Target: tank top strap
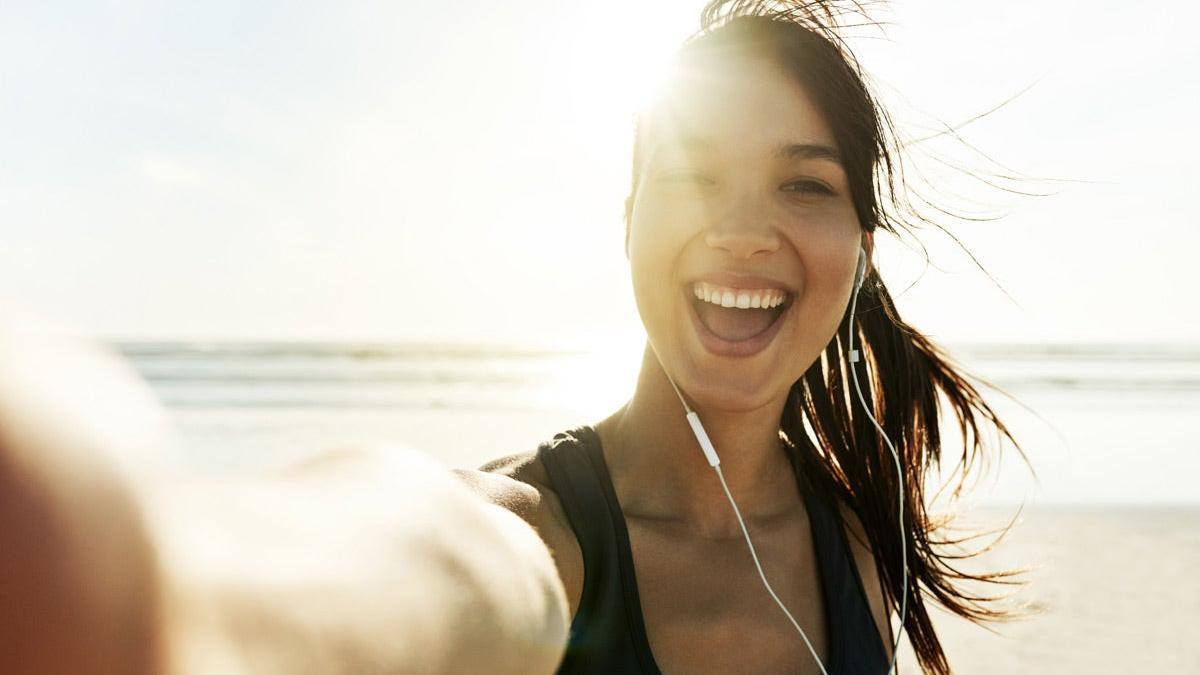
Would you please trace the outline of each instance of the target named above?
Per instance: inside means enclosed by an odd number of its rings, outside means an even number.
[[[632,558],[623,516],[615,500],[597,434],[593,428],[585,425],[560,433],[538,447],[537,452],[579,543],[584,565],[584,581],[578,608],[572,621],[566,653],[558,671],[560,675],[582,675],[620,673],[660,675],[648,649],[635,582],[632,576]]]
[[[845,528],[833,498],[818,488],[807,474],[796,467],[797,481],[808,511],[815,552],[818,562],[827,616],[830,648],[828,659],[829,673],[863,674],[884,672],[889,664],[882,639],[868,604],[866,592],[852,554]]]

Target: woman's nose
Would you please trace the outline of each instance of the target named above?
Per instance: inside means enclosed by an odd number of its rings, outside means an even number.
[[[781,244],[780,238],[775,228],[761,218],[730,218],[708,230],[704,238],[708,246],[728,251],[735,259],[748,259],[758,253],[770,253],[778,250]]]

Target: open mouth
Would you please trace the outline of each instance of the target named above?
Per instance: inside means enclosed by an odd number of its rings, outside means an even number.
[[[702,340],[710,350],[729,355],[745,355],[756,352],[767,345],[777,331],[781,318],[793,303],[793,294],[780,289],[749,290],[728,288],[701,283],[691,286],[690,292],[693,317]]]

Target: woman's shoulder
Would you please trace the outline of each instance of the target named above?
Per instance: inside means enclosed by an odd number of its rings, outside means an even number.
[[[475,469],[458,469],[454,472],[473,490],[489,502],[510,511],[532,526],[551,551],[566,591],[573,615],[579,601],[583,583],[583,561],[578,542],[557,494],[554,490],[545,467],[536,450],[506,456],[492,460]]]
[[[513,512],[527,521],[537,518],[542,511],[561,507],[553,490],[547,473],[536,452],[524,452],[490,460],[477,469],[458,469],[454,472],[484,498]]]
[[[557,493],[555,482],[545,462],[550,457],[570,446],[584,447],[595,442],[591,427],[583,426],[556,434],[553,438],[538,445],[536,449],[496,458],[473,470],[457,470],[458,475],[487,500],[511,511],[536,527],[547,526],[562,529],[571,534],[571,540],[575,541],[570,522]]]

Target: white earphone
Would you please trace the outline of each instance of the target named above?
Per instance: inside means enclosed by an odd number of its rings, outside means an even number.
[[[860,247],[854,286],[855,294],[860,289],[865,277],[867,257],[864,249]]]
[[[854,346],[854,318],[859,290],[864,282],[867,262],[866,251],[860,247],[850,308],[848,336],[848,351],[851,376],[861,407],[870,419],[893,454],[898,474],[899,492],[899,515],[903,568],[903,587],[899,627],[892,650],[893,654],[888,674],[894,672],[900,639],[903,633],[906,609],[908,572],[907,563],[907,544],[904,531],[904,495],[903,472],[897,451],[865,401],[855,371],[855,365],[860,359],[860,353]],[[766,577],[738,507],[727,485],[720,467],[720,459],[696,412],[692,410],[664,367],[663,371],[686,411],[686,418],[701,449],[710,465],[715,471],[737,519],[761,580],[771,596],[803,639],[824,675],[829,675],[806,634],[775,592]]]

